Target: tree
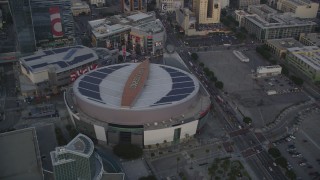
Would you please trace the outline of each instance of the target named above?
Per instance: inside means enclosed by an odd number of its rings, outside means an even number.
[[[208,74],[210,78],[211,77],[215,77],[213,76],[215,75],[213,71],[210,70]]]
[[[217,80],[218,79],[214,76],[211,76],[210,79],[212,82],[216,82]]]
[[[178,172],[178,167],[180,159],[180,157],[178,157],[176,158],[177,164],[177,174]]]
[[[305,82],[300,78],[295,76],[291,76],[290,78],[296,85],[300,86]]]
[[[221,150],[222,146],[220,145],[217,146],[217,147],[219,151]]]
[[[199,58],[197,53],[192,53],[191,56],[193,60],[197,61],[198,59]]]
[[[224,160],[221,167],[222,167],[224,171],[224,176],[225,174],[228,170],[231,163],[229,159],[225,159],[227,160]]]
[[[190,154],[191,162],[191,170],[193,167],[193,160],[195,156],[193,155],[195,154]]]
[[[287,168],[287,162],[286,157],[285,159],[282,155],[281,157],[277,158],[275,161],[276,164],[284,168]]]
[[[210,69],[207,67],[206,66],[203,70],[208,77],[210,73]]]
[[[281,156],[281,155],[280,151],[276,148],[270,148],[268,151],[268,152],[273,158],[277,158]]]
[[[243,122],[249,125],[252,123],[252,119],[249,117],[244,117],[243,120]]]
[[[289,75],[289,71],[285,65],[282,64],[280,65],[282,68],[281,74],[288,76]]]
[[[141,46],[138,42],[135,47],[135,51],[137,55],[141,55]]]
[[[204,63],[201,62],[200,64],[199,62],[199,66],[204,67]]]
[[[215,83],[215,87],[217,87],[219,89],[223,89],[224,84],[222,83],[224,82],[218,81]]]
[[[222,9],[221,12],[221,16],[223,17],[227,15],[227,13],[226,9]]]
[[[210,151],[211,150],[207,149],[205,151],[207,155],[208,156],[208,155]],[[208,157],[206,158],[208,159]]]
[[[210,175],[210,179],[212,180],[212,179],[215,174],[215,170],[211,167],[209,168],[208,169],[208,174]]]
[[[131,144],[117,144],[117,145],[113,147],[113,152],[118,156],[124,159],[136,159],[142,156],[143,152],[141,148],[139,146]]]
[[[167,146],[167,140],[164,140],[163,142],[165,146],[166,148]]]
[[[292,180],[296,179],[296,175],[294,171],[293,170],[289,170],[285,172],[287,173],[286,174],[288,178]]]
[[[118,62],[121,63],[125,60],[124,59],[122,55],[119,55],[118,58]]]

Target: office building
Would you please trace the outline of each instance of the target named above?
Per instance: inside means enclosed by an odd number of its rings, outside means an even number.
[[[143,54],[144,53],[152,55],[163,55],[163,51],[165,46],[166,34],[165,30],[160,20],[156,19],[157,20],[153,21],[147,23],[132,27],[131,30],[130,34],[131,40],[133,47],[140,46],[140,52],[141,50]]]
[[[77,180],[81,179],[86,180],[100,180],[102,177],[104,172],[102,160],[100,156],[94,152],[94,145],[91,139],[86,136],[82,134],[78,134],[74,139],[65,146],[61,147],[57,147],[55,150],[50,153],[53,167],[54,176],[55,180]]]
[[[71,11],[73,15],[74,16],[78,16],[83,14],[86,15],[90,15],[91,11],[89,6],[86,2],[79,0],[72,0]]]
[[[285,12],[290,12],[294,14],[296,16],[294,17],[305,18],[316,18],[317,16],[318,11],[319,7],[319,3],[310,1],[311,0],[278,0],[277,5],[277,9],[282,11]]]
[[[182,29],[184,31],[185,35],[191,35],[195,34],[196,30],[196,23],[197,21],[194,13],[187,8],[182,8],[177,10],[176,11],[176,21]]]
[[[255,14],[267,20],[271,19],[269,18],[277,14],[278,12],[278,11],[272,8],[265,4],[260,4],[262,5],[252,5],[248,6],[248,7],[247,11],[252,14]]]
[[[274,65],[272,66],[258,66],[256,70],[256,77],[266,77],[277,76],[281,74],[282,68],[280,65]]]
[[[314,82],[319,82],[320,80],[320,48],[317,46],[307,46],[303,47],[298,47],[288,48],[288,52],[286,57],[286,61],[309,78]]]
[[[9,132],[1,133],[0,136],[0,142],[1,146],[0,151],[0,179],[5,180],[38,180],[44,180],[40,152],[35,128],[27,128]]]
[[[91,28],[92,45],[98,47],[106,47],[110,49],[121,49],[121,47],[125,54],[125,51],[129,51],[132,53],[145,53],[151,55],[162,54],[162,53],[166,39],[166,32],[160,20],[156,19],[153,12],[144,13],[140,12],[134,12],[127,15],[117,15],[104,19],[100,19],[88,22]],[[126,49],[123,48],[125,45]]]
[[[220,5],[222,10],[223,9],[229,7],[230,3],[230,0],[220,0]]]
[[[158,0],[156,1],[157,5],[157,8],[160,9],[161,12],[173,12],[177,9],[183,8],[184,6],[184,0]]]
[[[173,143],[178,143],[194,135],[202,128],[209,116],[209,112],[211,104],[209,95],[206,90],[202,87],[195,76],[187,72],[177,68],[165,65],[149,63],[148,59],[140,63],[125,63],[114,65],[101,67],[78,78],[74,83],[72,88],[68,89],[65,93],[65,103],[72,121],[79,131],[103,143],[109,144],[128,143],[144,146],[160,144],[164,142]]]
[[[277,39],[293,37],[294,38],[298,38],[301,33],[308,33],[313,32],[316,25],[316,23],[310,21],[298,19],[291,16],[287,14],[278,14],[270,16],[269,19],[266,19],[255,14],[256,15],[251,15],[243,17],[243,23],[241,24],[248,32],[248,34],[253,34],[259,40],[264,41],[270,39]]]
[[[239,27],[242,27],[243,25],[243,20],[245,16],[249,16],[250,14],[243,10],[235,10],[233,15],[235,20],[239,23]]]
[[[72,14],[71,9],[71,0],[61,0],[57,1],[47,0],[30,0],[30,4],[32,13],[32,18],[34,29],[36,42],[39,43],[42,41],[58,38],[62,38],[63,37],[73,39],[74,37],[74,23]]]
[[[121,11],[124,12],[141,11],[145,11],[146,13],[147,9],[147,4],[146,0],[120,0]]]
[[[97,7],[101,7],[105,5],[105,1],[107,0],[91,0],[89,1],[91,5],[93,5]]]
[[[10,9],[13,19],[15,26],[15,31],[16,31],[19,50],[23,53],[28,53],[36,51],[36,46],[40,46],[44,43],[54,42],[57,41],[61,42],[61,40],[73,42],[74,36],[74,24],[71,9],[71,4],[70,0],[61,0],[57,1],[45,0],[9,0]]]
[[[20,51],[22,54],[29,53],[36,51],[36,43],[35,36],[32,19],[32,14],[30,6],[30,1],[28,0],[9,0],[9,4],[10,10],[12,17],[16,34],[17,47],[17,51]]]
[[[270,52],[280,58],[285,59],[287,53],[287,49],[289,48],[296,47],[301,47],[305,46],[298,41],[293,38],[283,38],[281,39],[272,39],[266,40],[265,44],[269,47]]]
[[[197,23],[200,24],[208,24],[219,23],[220,21],[220,16],[221,10],[220,1],[218,0],[194,0],[193,3],[193,11],[195,14],[197,19]]]
[[[237,8],[242,9],[246,9],[249,7],[247,6],[254,5],[258,5],[260,4],[260,0],[235,0],[237,4],[237,6],[236,4]]]
[[[306,46],[316,46],[320,47],[320,33],[301,33],[299,39],[300,42]]]

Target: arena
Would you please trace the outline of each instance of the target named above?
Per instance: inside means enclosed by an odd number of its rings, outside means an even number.
[[[74,124],[79,131],[97,140],[108,144],[129,143],[136,144],[141,146],[158,144],[166,142],[178,143],[185,138],[191,137],[198,132],[205,123],[210,109],[210,97],[206,91],[199,82],[196,77],[189,73],[177,68],[169,66],[150,63],[146,60],[140,63],[125,63],[102,67],[81,76],[74,82],[73,87],[67,90],[65,94],[65,101],[71,118]]]

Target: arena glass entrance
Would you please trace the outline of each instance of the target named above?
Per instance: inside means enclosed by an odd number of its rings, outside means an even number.
[[[173,141],[174,144],[179,143],[181,134],[181,128],[178,128],[174,130],[174,134]]]

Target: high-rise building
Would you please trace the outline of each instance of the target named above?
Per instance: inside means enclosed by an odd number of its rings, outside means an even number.
[[[17,40],[18,50],[23,53],[28,53],[36,51],[36,45],[40,46],[40,43],[54,40],[58,38],[65,38],[74,39],[74,24],[72,15],[71,10],[71,4],[70,0],[9,0],[10,9],[13,19],[15,25],[15,29],[17,36]]]
[[[57,147],[55,150],[50,153],[53,166],[55,180],[76,180],[80,179],[91,180],[97,180],[101,179],[104,171],[102,161],[99,155],[94,152],[94,145],[91,139],[86,136],[82,134],[78,134],[74,139],[65,146],[61,147]]]
[[[146,0],[121,0],[120,4],[121,6],[121,11],[123,12],[140,11],[147,11],[147,5]]]
[[[48,39],[63,37],[67,37],[74,38],[74,23],[71,10],[71,0],[30,0],[31,11],[32,13],[32,18],[34,29],[36,41],[37,43]]]
[[[176,10],[177,9],[183,8],[184,4],[184,0],[158,0],[156,1],[157,3],[157,8],[161,10],[161,12],[172,12]]]
[[[300,33],[308,33],[313,32],[315,27],[316,27],[316,23],[314,22],[298,19],[300,18],[295,18],[287,14],[275,14],[268,17],[268,19],[265,19],[266,16],[261,17],[261,16],[255,14],[245,15],[241,22],[241,26],[245,28],[248,32],[248,34],[253,34],[259,40],[264,41],[269,39],[273,39],[290,38],[290,37],[297,38],[299,37]]]
[[[291,65],[293,66],[311,80],[316,83],[320,82],[320,48],[317,46],[306,46],[302,47],[296,47],[288,48],[287,50],[288,52],[286,56],[286,62]]]
[[[220,2],[219,0],[194,0],[193,3],[193,10],[195,13],[199,24],[206,24],[219,23],[220,21],[220,15],[221,11]]]
[[[221,9],[223,9],[227,7],[229,7],[230,1],[231,0],[220,0],[221,5]]]
[[[17,45],[17,50],[21,52],[22,53],[31,53],[35,51],[36,49],[36,45],[32,20],[31,15],[30,1],[28,0],[9,0],[9,4],[12,17],[15,26]]]
[[[260,0],[237,0],[237,6],[236,4],[237,8],[243,9],[245,9],[250,5],[258,5],[260,4]]]
[[[285,12],[290,12],[294,13],[296,17],[303,18],[316,18],[317,16],[318,11],[319,7],[319,3],[310,1],[302,0],[279,0],[277,3],[277,9],[282,11]]]

